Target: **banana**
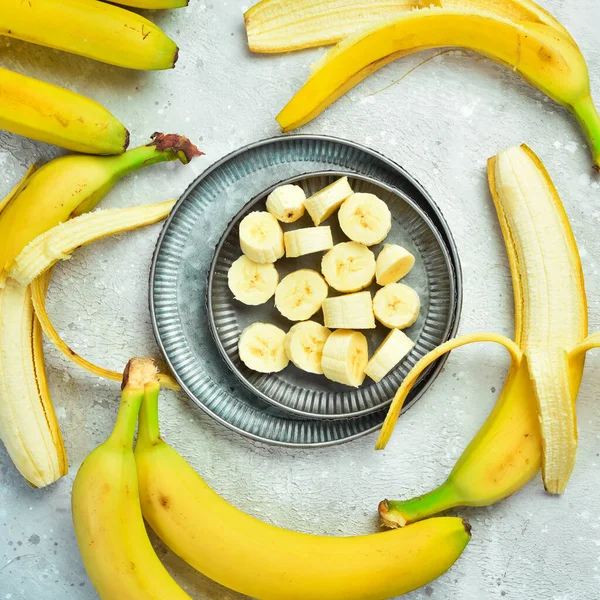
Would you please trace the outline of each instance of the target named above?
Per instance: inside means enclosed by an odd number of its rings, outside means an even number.
[[[323,258],[321,264],[321,270],[328,284],[339,292],[355,292],[369,286],[372,282],[375,275],[375,256],[365,245],[354,242],[346,242],[335,245]]]
[[[226,587],[258,600],[379,600],[398,596],[424,585],[447,570],[456,560],[470,539],[470,526],[460,519],[449,517],[433,519],[398,530],[353,537],[316,536],[288,530],[263,522],[240,511],[215,493],[180,455],[160,437],[158,413],[158,386],[147,386],[141,410],[135,455],[142,511],[145,519],[160,538],[180,557],[206,576]]]
[[[365,193],[355,193],[343,203],[338,213],[339,222],[342,230],[350,240],[370,246],[380,243],[386,238],[391,228],[391,214],[387,204],[373,194]]]
[[[190,0],[120,0],[114,3],[122,5],[138,8],[154,10],[159,9],[174,9],[188,6]]]
[[[297,257],[326,250],[333,248],[333,240],[330,226],[323,226],[319,227],[312,227],[284,232],[284,240],[287,258]]]
[[[288,358],[296,367],[310,373],[319,374],[323,374],[323,369],[321,364],[324,345],[331,333],[329,329],[313,321],[305,321],[296,324],[290,328],[286,336],[284,346]]]
[[[306,199],[305,204],[306,209],[313,221],[315,226],[319,225],[333,214],[340,206],[353,192],[347,177],[342,177],[326,187],[322,189]]]
[[[384,286],[388,284],[397,282],[408,274],[413,267],[415,262],[415,257],[403,247],[393,244],[386,244],[377,257],[376,266],[376,280],[378,284]]]
[[[72,493],[72,513],[76,537],[85,568],[101,600],[192,600],[170,576],[155,553],[147,534],[141,511],[135,459],[132,448],[139,408],[146,388],[151,389],[156,379],[156,369],[149,359],[132,359],[124,373],[121,403],[114,429],[109,438],[89,455],[81,466],[74,481]]]
[[[304,191],[300,186],[288,184],[277,187],[277,188],[267,196],[266,207],[267,211],[277,218],[279,221],[287,223],[295,222],[303,216],[305,212],[304,202],[306,198]]]
[[[155,204],[118,209],[101,210],[81,215],[64,223],[60,224],[40,235],[29,243],[6,269],[6,275],[26,286],[60,260],[69,260],[73,251],[98,239],[156,223],[166,218],[175,204],[175,200]]]
[[[399,283],[389,284],[378,290],[373,299],[373,311],[377,320],[387,327],[392,328],[404,329],[411,326],[417,320],[420,310],[420,299],[416,291],[407,285]]]
[[[186,165],[194,156],[202,154],[188,139],[181,136],[157,133],[150,144],[130,150],[120,156],[104,157],[69,155],[52,160],[26,178],[20,191],[8,203],[0,215],[0,286],[6,275],[5,271],[28,243],[51,228],[75,216],[93,209],[122,176],[152,164],[179,159]]]
[[[243,330],[238,343],[238,350],[241,361],[250,369],[263,373],[273,373],[281,371],[288,365],[289,361],[284,345],[286,334],[283,330],[271,324],[263,323],[254,323]]]
[[[58,86],[0,68],[0,128],[27,137],[77,152],[96,154],[121,154],[129,145],[129,132],[116,118],[101,105],[86,97]]]
[[[361,31],[341,42],[327,54],[305,84],[276,118],[284,132],[294,129],[312,120],[333,102],[373,72],[399,57],[426,49],[453,46],[470,49],[507,66],[575,115],[588,137],[596,167],[600,169],[600,118],[591,97],[588,69],[583,55],[571,39],[550,26],[531,22],[514,22],[490,13],[441,8],[429,8],[411,12]]]
[[[373,305],[371,295],[369,291],[364,291],[336,297],[327,298],[323,303],[323,308],[324,322],[326,327],[336,329],[372,329],[376,328],[373,311]]]
[[[554,28],[563,35],[569,35],[566,29],[550,14],[531,0],[386,0],[365,4],[364,0],[262,0],[245,12],[245,22],[250,50],[254,52],[271,53],[286,52],[336,43],[370,25],[400,16],[410,10],[437,6],[452,9],[462,9],[493,13],[514,21],[528,21],[547,25]]]
[[[236,299],[244,304],[254,306],[266,303],[274,294],[279,280],[279,276],[275,266],[271,263],[256,263],[243,255],[236,259],[232,264],[228,271],[228,286]]]
[[[335,382],[354,387],[359,387],[363,383],[365,376],[365,368],[369,360],[367,339],[362,333],[350,330],[338,329],[329,336],[323,348],[322,359],[322,367],[325,377]]]
[[[328,294],[328,287],[322,276],[315,271],[308,269],[301,269],[285,276],[276,288],[275,297],[275,306],[283,316],[292,321],[305,321],[311,317],[320,310]]]
[[[385,524],[397,526],[427,517],[452,507],[463,505],[485,506],[505,498],[524,486],[538,471],[543,462],[545,488],[553,494],[564,488],[576,445],[574,407],[583,371],[585,352],[600,345],[599,334],[587,336],[587,310],[582,269],[574,237],[559,197],[542,163],[528,147],[522,146],[504,151],[489,161],[488,173],[493,197],[507,249],[515,296],[515,342],[493,333],[470,335],[447,342],[420,360],[407,376],[395,397],[377,443],[377,448],[385,448],[406,395],[422,371],[433,361],[452,349],[472,342],[491,341],[503,344],[511,353],[512,361],[507,380],[495,408],[456,464],[447,481],[435,490],[412,500],[381,502],[380,513]],[[549,419],[548,408],[561,406],[560,413]]]
[[[276,218],[268,212],[254,211],[247,215],[240,224],[239,229],[239,239],[242,252],[251,260],[258,263],[273,263],[284,255],[284,243],[283,232]]]
[[[152,70],[171,69],[179,57],[177,45],[157,26],[145,18],[131,11],[97,0],[38,0],[24,2],[20,0],[4,0],[0,16],[0,34],[79,55],[114,65],[133,69]]]
[[[373,381],[378,382],[382,380],[410,351],[414,346],[414,342],[399,329],[392,329],[371,358],[365,368],[365,374],[370,377]]]

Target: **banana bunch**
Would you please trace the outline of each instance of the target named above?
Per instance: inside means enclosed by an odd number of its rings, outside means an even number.
[[[447,481],[438,488],[420,497],[404,501],[382,501],[379,512],[385,525],[398,527],[459,505],[481,506],[491,504],[509,496],[527,483],[542,468],[544,486],[549,493],[558,494],[564,491],[574,464],[577,445],[575,403],[583,372],[585,352],[600,345],[600,334],[588,335],[587,305],[581,264],[575,240],[559,196],[542,163],[527,146],[510,148],[490,159],[488,171],[490,186],[507,249],[514,287],[516,328],[514,342],[496,334],[476,334],[449,341],[421,359],[407,376],[394,399],[377,443],[377,449],[385,448],[406,395],[424,368],[444,353],[468,343],[493,341],[505,345],[513,362],[496,407],[456,464]]]
[[[36,289],[38,305],[44,296],[49,280],[46,274],[56,261],[67,258],[76,247],[108,234],[151,223],[165,217],[173,202],[146,207],[82,216],[72,222],[64,223],[72,217],[92,210],[122,176],[157,162],[177,160],[186,163],[200,153],[185,137],[157,133],[150,144],[136,148],[118,156],[102,157],[71,155],[56,159],[36,170],[30,169],[23,180],[0,204],[0,368],[4,374],[0,381],[0,437],[17,468],[33,486],[42,487],[51,484],[67,472],[65,449],[48,390],[42,351],[41,324],[34,312],[32,289]]]
[[[384,240],[391,229],[391,213],[385,202],[372,194],[354,193],[345,176],[307,198],[302,188],[296,185],[283,185],[274,189],[266,199],[266,211],[254,211],[243,217],[239,227],[239,238],[242,255],[232,263],[228,271],[228,285],[235,299],[250,306],[264,304],[273,297],[276,309],[287,319],[297,323],[287,332],[269,323],[253,323],[242,332],[238,342],[239,358],[248,368],[261,373],[276,373],[286,368],[290,362],[306,372],[323,375],[333,381],[355,387],[361,386],[367,373],[376,383],[393,369],[413,347],[412,341],[399,330],[412,326],[420,313],[420,301],[417,293],[408,285],[396,283],[412,269],[415,258],[405,248],[387,243],[377,257],[370,248]],[[280,279],[274,263],[285,254],[288,259],[326,251],[321,261],[321,273],[311,269],[298,269]],[[370,360],[366,336],[355,330],[376,328],[376,320],[393,330]],[[351,241],[334,244],[330,226],[322,225],[336,210],[341,230]],[[307,211],[315,226],[283,231],[280,223],[294,223]],[[373,298],[367,289],[375,279],[382,287]],[[323,314],[324,325],[311,320],[321,309]],[[329,297],[330,287],[344,295]]]
[[[246,12],[246,26],[251,50],[259,52],[279,52],[340,41],[316,63],[308,80],[277,116],[282,131],[289,131],[311,121],[337,99],[369,75],[397,58],[426,49],[457,47],[473,50],[511,69],[548,96],[572,112],[579,122],[590,143],[595,168],[600,169],[600,117],[591,97],[589,76],[586,62],[579,48],[565,28],[543,9],[530,0],[448,0],[432,2],[428,0],[385,0],[368,7],[358,0],[327,0],[316,4],[308,0],[264,0]]]
[[[382,600],[400,595],[424,585],[445,572],[458,558],[470,540],[470,526],[459,518],[435,518],[399,530],[353,537],[329,537],[294,532],[265,523],[238,510],[215,493],[180,455],[161,439],[158,416],[159,385],[153,361],[132,358],[124,374],[121,403],[114,430],[107,440],[90,454],[80,468],[73,485],[72,508],[75,532],[85,567],[102,600],[190,600],[188,596],[169,575],[154,552],[144,525],[144,519],[172,550],[197,570],[226,587],[260,600]],[[138,412],[139,426],[135,454],[132,448]]]

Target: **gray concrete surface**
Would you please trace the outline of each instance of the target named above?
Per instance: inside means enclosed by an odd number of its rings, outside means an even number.
[[[400,163],[426,186],[443,210],[456,238],[463,266],[465,299],[460,333],[489,330],[512,335],[512,292],[505,251],[486,183],[485,160],[507,146],[527,142],[544,160],[560,191],[579,243],[589,296],[591,332],[600,329],[600,177],[592,174],[586,142],[572,117],[504,68],[466,52],[456,51],[433,58],[397,84],[380,92],[434,52],[406,58],[386,67],[352,91],[302,131],[336,135],[368,145]],[[374,435],[346,445],[315,451],[280,449],[254,443],[219,426],[179,394],[163,392],[161,408],[165,436],[219,493],[245,511],[276,524],[308,532],[338,535],[374,531],[374,511],[380,498],[415,495],[441,482],[493,406],[508,368],[504,352],[482,346],[454,352],[433,388],[405,417],[386,452],[373,452]],[[133,144],[143,143],[154,130],[181,131],[197,141],[207,156],[189,166],[159,166],[128,178],[102,204],[109,208],[176,197],[198,173],[226,153],[241,145],[279,133],[273,117],[302,83],[318,50],[286,56],[251,56],[246,49],[242,13],[248,2],[192,0],[188,10],[149,13],[181,44],[181,60],[173,72],[135,73],[0,37],[0,65],[81,91],[107,105],[131,128]],[[600,412],[598,407],[599,355],[589,357],[578,402],[580,446],[577,465],[566,494],[560,498],[545,496],[539,477],[511,499],[489,508],[460,510],[473,524],[473,540],[454,568],[429,586],[406,596],[411,600],[594,600],[600,598]],[[87,454],[104,439],[111,428],[117,407],[118,386],[87,376],[47,346],[49,381],[69,454],[70,474],[48,490],[32,490],[18,475],[0,447],[0,600],[91,600],[97,597],[83,568],[74,539],[70,513],[70,490],[74,474]],[[58,268],[49,294],[49,310],[59,330],[76,349],[94,361],[119,370],[131,355],[157,354],[147,309],[147,274],[158,226],[84,248]],[[593,91],[600,102],[600,6],[596,0],[542,0],[574,34],[589,62]],[[0,132],[0,197],[14,184],[30,162],[46,160],[57,154],[52,148]],[[157,543],[161,557],[194,599],[233,600],[241,597],[200,577]]]

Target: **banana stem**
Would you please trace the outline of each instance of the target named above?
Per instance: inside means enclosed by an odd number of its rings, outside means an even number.
[[[379,512],[382,524],[386,527],[393,528],[402,527],[406,525],[423,519],[460,505],[461,503],[452,486],[449,480],[440,486],[424,495],[404,501],[394,500],[385,500],[380,503],[379,508]]]
[[[589,141],[591,148],[594,161],[594,168],[600,172],[600,116],[594,103],[592,97],[588,94],[573,106],[573,112],[584,131]]]
[[[121,447],[128,448],[132,447],[138,415],[144,392],[143,388],[126,388],[122,391],[121,402],[115,425],[109,440],[116,443]]]
[[[522,352],[515,342],[500,334],[492,333],[478,333],[463,336],[448,341],[434,349],[419,360],[403,381],[392,402],[376,443],[375,449],[380,450],[384,449],[390,438],[407,396],[423,371],[431,364],[448,352],[461,346],[478,342],[493,342],[504,346],[509,352],[513,361],[517,364],[521,361]]]
[[[159,382],[152,382],[145,386],[142,404],[139,417],[139,426],[137,443],[140,447],[155,445],[160,439],[160,433],[158,411],[158,401],[160,386]]]

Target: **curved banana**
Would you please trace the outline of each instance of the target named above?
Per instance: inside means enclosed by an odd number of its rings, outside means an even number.
[[[79,55],[121,67],[145,70],[159,70],[173,68],[178,58],[178,47],[162,30],[149,20],[131,11],[97,0],[37,0],[33,1],[3,0],[0,15],[0,34]]]
[[[286,52],[336,43],[364,28],[387,19],[392,19],[412,10],[434,6],[452,9],[494,14],[515,21],[528,21],[553,27],[563,35],[570,37],[566,29],[548,12],[531,0],[383,0],[366,4],[364,0],[261,0],[244,14],[249,47],[252,52],[267,53]]]
[[[129,132],[111,113],[98,103],[84,96],[58,86],[0,68],[0,128],[27,137],[77,152],[96,154],[120,154],[127,148],[129,141]]]
[[[238,510],[216,494],[178,453],[160,438],[158,419],[158,384],[147,386],[141,410],[137,443],[135,451],[142,511],[147,522],[173,551],[206,576],[229,588],[261,600],[384,600],[420,587],[443,573],[455,562],[470,539],[469,526],[457,518],[432,519],[400,530],[348,538],[317,536],[293,532],[260,521]]]
[[[136,468],[132,447],[138,414],[144,391],[156,377],[156,371],[152,361],[145,359],[132,359],[125,370],[121,403],[114,430],[108,439],[91,453],[81,466],[74,481],[72,493],[72,513],[76,537],[86,570],[100,597],[105,600],[192,600],[171,577],[158,558],[148,537],[140,508]]]
[[[543,465],[544,485],[551,494],[564,492],[574,462],[577,440],[574,406],[582,376],[585,351],[600,344],[600,335],[587,337],[587,309],[582,269],[574,237],[559,197],[542,163],[529,148],[524,146],[504,151],[489,161],[490,186],[507,249],[515,295],[515,341],[506,343],[512,355],[511,369],[497,404],[484,425],[460,458],[446,482],[436,489],[420,497],[404,501],[383,501],[379,506],[384,525],[401,526],[459,505],[488,505],[507,497],[525,485]],[[379,450],[386,445],[407,394],[421,371],[444,352],[473,341],[499,341],[497,334],[480,334],[451,340],[423,358],[408,375],[394,399],[377,443]]]
[[[579,121],[589,140],[596,168],[600,168],[600,118],[591,98],[588,68],[580,50],[567,38],[550,26],[527,22],[515,23],[495,15],[436,8],[429,8],[411,12],[393,20],[378,24],[342,41],[325,55],[304,85],[276,117],[283,132],[297,128],[313,119],[337,99],[369,75],[395,59],[421,50],[451,46],[473,50],[512,69],[527,81],[572,112]]]

